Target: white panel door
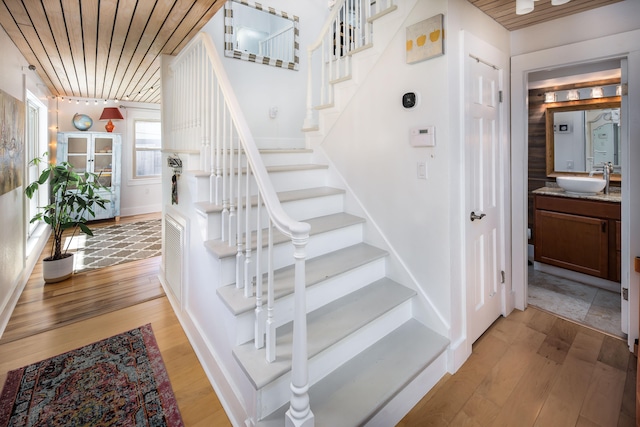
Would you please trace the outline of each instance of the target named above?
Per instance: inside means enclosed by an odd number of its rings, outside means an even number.
[[[502,198],[500,176],[501,161],[499,91],[499,70],[477,59],[467,56],[465,67],[466,81],[465,147],[466,203],[465,228],[467,297],[467,338],[471,344],[501,315],[503,293],[501,284],[505,281],[501,269],[504,245],[503,238]]]

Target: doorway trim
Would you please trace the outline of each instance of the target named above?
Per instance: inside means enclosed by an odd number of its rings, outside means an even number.
[[[527,98],[529,73],[542,70],[610,59],[620,59],[627,58],[629,80],[628,89],[628,134],[631,141],[640,134],[640,29],[619,34],[519,55],[511,58],[511,135],[512,151],[511,166],[512,172],[512,277],[515,295],[515,308],[522,310],[527,306],[527,291],[528,287],[527,268],[527,209],[528,119]],[[624,151],[622,195],[622,281],[629,289],[628,343],[632,349],[634,340],[638,337],[638,306],[640,290],[640,274],[631,271],[631,260],[634,255],[640,255],[640,220],[631,217],[631,212],[638,212],[640,208],[640,195],[634,195],[629,190],[630,186],[640,189],[640,169],[627,167],[640,161],[640,145],[627,144]]]

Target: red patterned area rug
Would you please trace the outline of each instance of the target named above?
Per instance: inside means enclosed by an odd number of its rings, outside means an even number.
[[[137,426],[159,426],[176,427],[184,425],[150,324],[141,327],[86,346],[9,372],[4,388],[0,396],[0,426]]]

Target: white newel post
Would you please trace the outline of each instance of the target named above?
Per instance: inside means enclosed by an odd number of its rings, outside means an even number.
[[[308,376],[307,324],[306,312],[305,265],[306,253],[305,249],[309,236],[308,224],[305,230],[293,230],[292,242],[294,246],[295,274],[295,299],[292,354],[292,374],[290,409],[286,412],[285,427],[314,427],[314,416],[310,408]]]

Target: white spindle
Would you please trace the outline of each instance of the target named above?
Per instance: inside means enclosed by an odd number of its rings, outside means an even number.
[[[233,126],[230,130],[230,137],[229,168],[229,193],[228,197],[229,201],[229,219],[228,226],[229,246],[231,247],[236,246],[237,242],[236,225],[237,220],[236,213],[236,199],[234,196],[234,177],[237,175],[233,172],[234,166],[234,154],[238,147],[239,143],[236,142]]]
[[[262,210],[262,201],[259,192],[257,195],[257,212],[256,217],[257,221],[256,236],[256,255],[255,259],[256,275],[256,297],[255,320],[255,338],[254,340],[256,348],[262,348],[264,345],[264,337],[265,329],[263,305],[263,282],[262,259],[263,248],[262,247],[263,233],[261,220]]]
[[[238,146],[239,149],[237,159],[237,170],[236,174],[237,180],[237,194],[236,201],[237,199],[236,235],[237,244],[236,263],[236,286],[239,290],[244,284],[243,280],[244,258],[244,248],[243,244],[244,240],[242,234],[243,208],[243,184],[242,186],[243,176],[241,173],[242,161],[243,153],[241,145],[241,141],[239,141]],[[251,207],[247,206],[244,208],[248,209]]]
[[[245,248],[244,271],[244,295],[246,298],[253,296],[253,290],[251,268],[252,263],[251,214],[252,209],[251,198],[251,169],[248,163],[246,168],[245,185],[246,185],[245,192],[246,199],[245,220]]]
[[[227,109],[223,107],[222,124],[223,127],[222,132],[222,151],[221,155],[222,159],[222,203],[221,228],[221,237],[222,241],[228,241],[227,233],[228,229],[229,215],[228,183],[230,172],[227,163],[227,151],[231,143],[229,136],[231,133],[231,117],[227,118]]]
[[[270,220],[268,222],[268,231],[267,268],[267,310],[266,333],[266,360],[270,363],[274,361],[276,356],[276,331],[274,319],[274,280],[273,257],[273,226]]]

